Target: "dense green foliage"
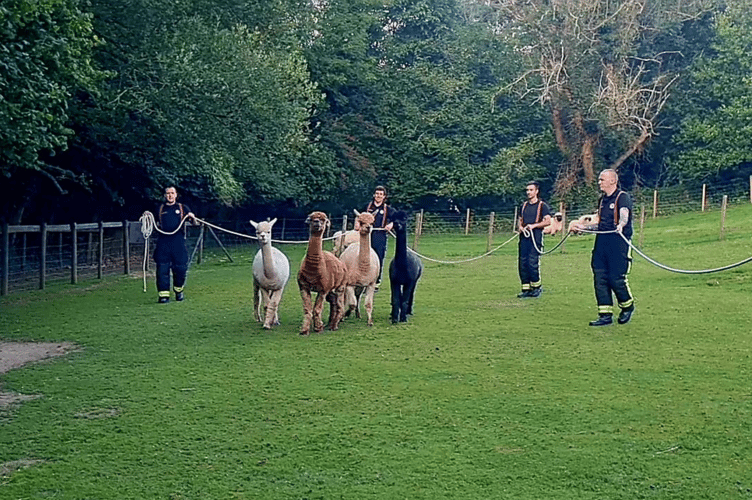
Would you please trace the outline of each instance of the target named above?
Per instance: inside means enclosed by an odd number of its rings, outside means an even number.
[[[34,169],[54,180],[65,176],[69,173],[58,170],[43,162],[40,156],[65,147],[73,131],[67,126],[69,103],[77,89],[95,91],[98,79],[104,77],[92,65],[92,51],[100,43],[92,29],[91,14],[83,11],[76,0],[7,0],[0,6],[0,175],[6,179],[12,178],[24,169]]]
[[[691,93],[688,100],[692,107],[685,117],[680,132],[674,139],[678,147],[672,159],[672,167],[685,177],[704,180],[717,174],[742,169],[749,174],[752,164],[752,109],[750,105],[752,101],[752,61],[749,57],[749,52],[752,47],[752,17],[750,13],[751,2],[746,1],[729,4],[728,10],[716,18],[716,38],[709,48],[708,52],[697,60],[691,74]]]
[[[0,299],[3,340],[75,341],[82,349],[56,360],[14,370],[2,376],[3,390],[39,396],[0,416],[0,464],[8,471],[0,480],[1,498],[229,499],[332,498],[490,499],[665,499],[748,498],[752,487],[749,310],[752,275],[750,265],[717,275],[689,276],[666,273],[636,257],[630,280],[638,308],[631,324],[593,331],[586,323],[596,315],[589,264],[592,237],[568,239],[565,250],[543,257],[544,294],[537,300],[519,301],[514,243],[487,258],[459,265],[427,264],[416,294],[416,315],[405,326],[389,324],[387,289],[376,294],[375,327],[367,328],[362,320],[347,320],[339,331],[303,338],[296,333],[303,313],[295,283],[289,284],[281,304],[281,326],[269,333],[252,321],[250,289],[251,252],[234,251],[235,264],[210,259],[190,270],[186,302],[157,305],[154,292],[143,294],[139,276],[90,285],[66,286]],[[648,221],[643,247],[651,256],[676,267],[696,269],[734,262],[752,253],[747,229],[752,205],[729,211],[727,240],[718,242],[719,212],[695,213]],[[485,236],[424,236],[420,252],[435,258],[457,260],[485,253]],[[295,270],[303,249],[299,247],[284,247]]]
[[[617,165],[629,184],[653,185],[745,170],[750,156],[746,132],[749,1],[727,6],[712,0],[662,0],[642,9],[636,0],[581,2],[480,2],[473,0],[415,0],[310,2],[305,0],[131,1],[11,0],[0,6],[0,168],[5,181],[0,188],[0,218],[10,222],[135,217],[166,184],[177,184],[203,215],[227,207],[270,207],[301,211],[313,206],[345,208],[362,205],[375,183],[387,184],[395,204],[421,206],[449,201],[459,206],[512,203],[529,178],[541,179],[548,199],[555,182],[559,193],[588,193],[593,170]]]

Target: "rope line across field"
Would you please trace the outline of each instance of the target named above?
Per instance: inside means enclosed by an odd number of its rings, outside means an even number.
[[[638,248],[620,232],[615,230],[610,231],[583,230],[580,232],[590,234],[619,234],[630,247],[634,251],[648,262],[661,269],[671,272],[683,274],[706,274],[725,271],[752,262],[752,256],[732,264],[713,268],[692,270],[675,268],[661,263],[646,254]],[[153,214],[147,211],[140,217],[141,229],[145,241],[143,270],[144,280],[144,292],[146,292],[146,269],[148,254],[149,239],[154,231],[166,235],[175,234],[182,229],[188,216],[183,217],[177,229],[171,232],[165,232],[158,227]],[[441,260],[424,255],[410,248],[408,250],[420,258],[430,262],[441,264],[454,265],[472,262],[489,256],[496,252],[518,237],[520,233],[515,232],[512,237],[494,248],[480,255],[458,260]],[[255,240],[259,237],[233,231],[196,217],[196,221],[207,226],[237,237]],[[533,239],[534,248],[541,255],[549,255],[559,248],[573,234],[570,230],[551,250],[543,251]],[[272,242],[280,244],[307,244],[309,240],[281,240],[273,239]],[[521,233],[526,237],[532,237],[531,232],[525,228]],[[321,239],[325,241],[330,241],[342,236],[335,235]],[[395,236],[392,232],[388,230],[388,235]],[[382,228],[374,228],[374,230],[386,230]]]

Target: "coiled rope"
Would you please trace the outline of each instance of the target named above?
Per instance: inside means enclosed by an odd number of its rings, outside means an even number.
[[[581,232],[592,234],[610,234],[615,233],[619,234],[622,238],[633,250],[650,263],[659,268],[672,272],[682,274],[707,274],[724,271],[738,267],[747,263],[752,262],[752,256],[732,264],[716,268],[693,270],[679,269],[668,266],[653,259],[647,255],[634,245],[632,243],[622,232],[614,230],[608,231],[604,231],[582,230]]]
[[[178,227],[174,231],[170,232],[164,231],[157,226],[154,215],[150,212],[146,210],[139,219],[141,223],[141,231],[145,241],[144,250],[144,255],[142,267],[143,273],[143,293],[147,292],[146,274],[148,258],[149,240],[154,230],[165,235],[172,235],[177,233],[183,226],[188,216],[187,214],[183,217]]]

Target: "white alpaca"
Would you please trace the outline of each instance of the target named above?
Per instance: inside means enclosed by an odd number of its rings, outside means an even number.
[[[374,294],[379,273],[380,263],[376,252],[371,248],[370,237],[374,219],[373,215],[369,213],[358,214],[357,221],[359,225],[359,242],[352,244],[346,248],[340,257],[347,267],[347,287],[345,301],[345,316],[349,315],[354,310],[357,318],[360,318],[360,300],[365,294],[365,307],[369,326],[373,325],[372,315]]]
[[[340,231],[335,232],[333,236],[333,241],[334,243],[332,251],[338,258],[348,246],[359,241],[359,236],[358,231],[353,230],[349,230],[344,232]]]
[[[257,223],[251,220],[250,222],[256,230],[259,243],[261,247],[255,256],[252,264],[254,288],[254,317],[256,321],[262,321],[262,307],[264,312],[263,327],[270,330],[274,325],[279,325],[278,308],[285,286],[289,278],[290,272],[289,259],[278,249],[271,246],[272,235],[272,227],[277,220],[276,218],[270,221]]]

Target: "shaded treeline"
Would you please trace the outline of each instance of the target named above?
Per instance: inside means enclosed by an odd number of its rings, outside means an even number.
[[[517,202],[527,179],[540,179],[547,197],[572,201],[593,199],[593,172],[606,167],[618,168],[627,187],[698,182],[720,177],[749,175],[752,146],[749,105],[752,68],[749,0],[727,7],[709,0],[660,0],[647,8],[635,0],[616,2],[535,1],[411,0],[376,1],[228,0],[41,1],[6,0],[0,8],[0,158],[2,219],[11,223],[133,219],[152,206],[166,184],[177,185],[192,208],[203,217],[292,216],[314,207],[337,213],[365,204],[375,183],[388,186],[392,203],[408,207],[504,207]]]

